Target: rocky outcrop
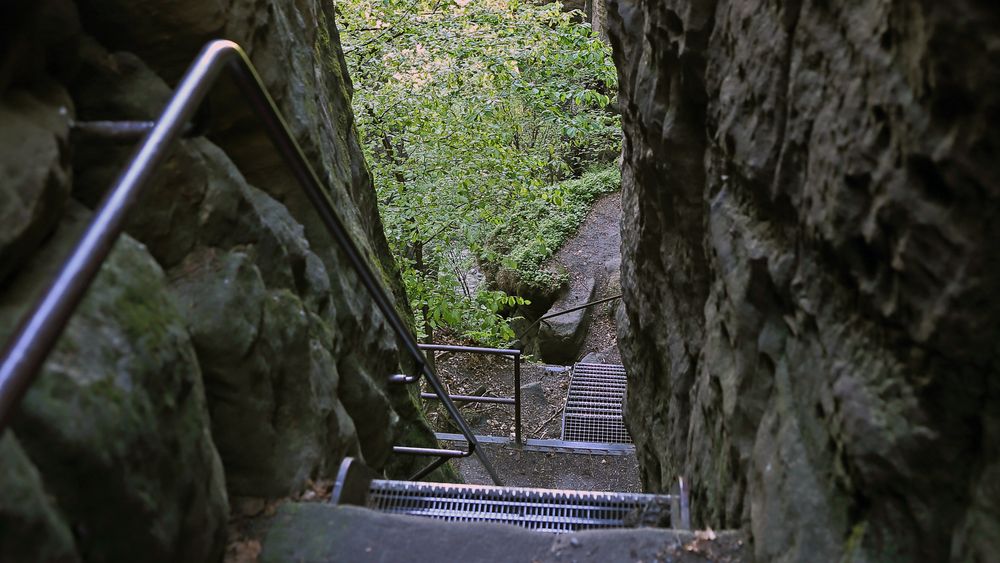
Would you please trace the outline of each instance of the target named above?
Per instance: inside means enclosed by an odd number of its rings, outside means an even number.
[[[17,264],[27,258],[28,254],[54,226],[70,191],[70,172],[68,164],[68,123],[64,108],[70,107],[68,96],[63,88],[54,84],[47,84],[33,91],[15,91],[6,95],[0,103],[0,121],[5,125],[0,131],[0,145],[6,148],[0,173],[0,193],[4,204],[0,211],[0,269],[0,279],[6,277]]]
[[[221,556],[230,498],[295,496],[312,480],[329,478],[347,453],[394,474],[407,473],[421,460],[392,458],[392,444],[432,445],[434,440],[406,389],[386,387],[387,376],[408,370],[392,334],[234,89],[224,86],[209,99],[209,135],[183,140],[147,189],[123,236],[3,439],[0,484],[0,560],[205,561]],[[382,232],[371,181],[359,147],[350,107],[351,85],[345,70],[330,3],[233,0],[214,2],[89,0],[6,3],[0,12],[0,339],[6,339],[18,317],[62,258],[132,150],[71,133],[72,121],[154,119],[180,76],[205,41],[224,36],[244,45],[356,240],[404,308],[406,301]]]
[[[579,356],[591,323],[591,308],[584,308],[574,311],[572,310],[594,300],[600,283],[593,277],[579,275],[579,279],[573,279],[568,290],[552,305],[551,312],[572,311],[540,321],[537,333],[537,348],[542,361],[556,364],[569,365],[576,361]]]
[[[629,418],[647,488],[664,491],[677,473],[689,477],[696,522],[715,527],[748,526],[761,561],[868,560],[990,560],[1000,549],[1000,449],[1000,384],[996,340],[1000,330],[1000,307],[992,295],[1000,283],[1000,257],[992,247],[1000,226],[994,219],[1000,194],[999,134],[993,125],[1000,116],[1000,10],[988,2],[902,3],[877,0],[860,4],[706,0],[612,0],[609,6],[610,33],[619,67],[625,142],[621,346],[630,377]]]

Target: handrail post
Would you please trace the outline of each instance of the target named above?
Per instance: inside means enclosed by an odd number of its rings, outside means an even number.
[[[449,459],[448,457],[442,456],[412,475],[408,480],[413,481],[418,481],[431,473],[446,463]]]
[[[514,377],[515,411],[515,439],[518,445],[522,445],[521,418],[521,386],[520,382],[521,370],[521,354],[519,352],[514,355]]]
[[[515,440],[519,445],[523,444],[521,417],[521,359],[523,352],[517,349],[503,349],[455,345],[422,343],[418,345],[420,349],[428,352],[443,351],[478,354],[508,356],[513,360],[514,366],[513,380],[514,388],[514,395],[513,402],[515,409],[514,418]],[[457,400],[473,402],[487,402],[483,400],[474,401],[470,396],[456,395]],[[503,397],[488,402],[504,402],[509,405],[510,398]],[[402,381],[402,379],[393,379],[393,381]],[[393,376],[400,378],[404,376]]]

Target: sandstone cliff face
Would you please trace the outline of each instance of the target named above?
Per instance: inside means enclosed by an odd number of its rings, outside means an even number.
[[[390,458],[393,443],[428,444],[433,440],[405,389],[386,388],[386,377],[404,370],[394,337],[232,88],[223,88],[210,100],[211,134],[182,141],[146,193],[136,214],[0,445],[0,560],[195,561],[218,559],[224,544],[229,500],[235,496],[276,497],[299,493],[309,479],[330,478],[344,454],[360,456],[372,465],[406,472],[415,462]],[[154,119],[203,42],[222,36],[245,46],[356,239],[402,303],[406,302],[383,235],[369,175],[359,147],[350,107],[351,85],[345,71],[330,2],[47,0],[5,3],[0,12],[0,339],[4,341],[45,278],[56,268],[132,149],[79,138],[70,132],[71,120]]]
[[[664,491],[679,473],[690,478],[697,522],[716,527],[749,526],[759,560],[990,560],[1000,551],[1000,358],[996,344],[1000,329],[1000,255],[995,248],[1000,192],[1000,131],[1000,8],[990,2],[893,2],[881,0],[854,3],[699,0],[612,0],[607,11],[620,75],[625,134],[623,253],[624,313],[619,334],[631,380],[628,407],[646,486]]]

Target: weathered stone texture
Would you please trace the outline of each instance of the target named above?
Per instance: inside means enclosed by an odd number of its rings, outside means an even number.
[[[572,364],[578,359],[591,323],[592,308],[584,308],[577,311],[542,320],[539,324],[536,339],[537,351],[544,362],[566,365]],[[603,279],[599,280],[592,276],[587,276],[577,280],[572,280],[569,288],[553,305],[549,310],[554,312],[565,311],[585,304],[596,299],[597,293],[607,276],[606,272],[599,272]]]
[[[0,542],[0,559],[5,561],[80,562],[68,524],[46,496],[40,475],[11,432],[0,438],[0,474],[3,480],[5,500],[0,506],[0,520],[8,527],[4,532],[4,536],[20,540]]]
[[[16,437],[39,473],[46,492],[74,533],[72,538],[82,559],[98,561],[150,561],[207,560],[220,556],[228,509],[222,466],[211,437],[199,367],[188,334],[168,292],[164,273],[141,245],[127,237],[119,241],[37,381],[23,401],[8,433]],[[25,311],[31,297],[56,268],[82,230],[90,213],[74,204],[51,239],[30,263],[24,265],[0,298],[0,337],[6,339],[17,317]],[[26,546],[23,539],[8,535],[22,523],[16,516],[4,524],[0,544]],[[9,474],[0,477],[6,493]],[[35,546],[43,550],[50,540],[46,539]],[[16,500],[5,495],[2,504]]]
[[[115,251],[15,420],[1,448],[14,451],[0,478],[0,556],[19,560],[212,561],[222,553],[229,496],[279,497],[300,493],[310,480],[332,477],[343,455],[353,455],[394,474],[409,473],[424,460],[391,456],[392,444],[434,445],[408,388],[387,388],[387,376],[404,370],[395,338],[234,88],[223,86],[209,99],[210,134],[181,141],[148,188]],[[68,244],[118,173],[133,147],[85,139],[70,132],[71,120],[154,120],[181,74],[207,40],[226,37],[243,44],[357,242],[405,310],[407,302],[383,234],[370,177],[359,146],[350,106],[351,88],[329,2],[146,0],[20,0],[0,6],[0,338],[9,335],[17,318],[68,249]],[[17,530],[40,540],[27,547]]]
[[[71,174],[68,150],[68,124],[72,105],[64,89],[55,83],[43,86],[36,91],[16,90],[6,92],[0,103],[0,121],[4,126],[0,131],[0,145],[6,149],[0,161],[0,199],[4,204],[0,211],[0,280],[6,277],[17,263],[27,258],[31,251],[54,227],[69,195]]]
[[[625,131],[622,349],[630,373],[629,414],[647,487],[664,491],[679,473],[690,478],[697,521],[714,527],[749,526],[759,560],[990,560],[1000,549],[999,435],[1000,303],[992,296],[1000,285],[1000,256],[993,242],[998,236],[1000,82],[1000,8],[988,2],[893,2],[878,0],[856,3],[695,0],[613,0],[609,7],[610,32],[621,77],[621,104]]]

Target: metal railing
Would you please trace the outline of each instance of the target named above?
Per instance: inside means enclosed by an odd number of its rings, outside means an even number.
[[[521,366],[521,351],[514,349],[500,349],[466,346],[430,344],[419,344],[421,349],[427,351],[442,351],[488,355],[510,356],[513,361],[513,377],[514,397],[490,397],[470,395],[448,395],[451,400],[461,402],[502,404],[514,406],[515,431],[515,439],[518,444],[522,444],[521,415],[521,388],[520,384]],[[438,395],[431,393],[421,393],[421,397],[427,399],[438,399]]]
[[[3,351],[0,366],[0,435],[5,430],[15,409],[34,380],[123,229],[129,211],[135,207],[143,189],[176,141],[184,134],[202,102],[224,69],[229,71],[242,95],[263,125],[270,140],[305,192],[324,225],[336,242],[407,352],[417,365],[418,375],[410,378],[415,381],[423,374],[468,442],[467,450],[398,446],[393,447],[396,453],[439,457],[413,478],[425,475],[451,458],[464,457],[476,454],[496,484],[501,483],[487,457],[480,448],[474,434],[451,400],[419,347],[416,339],[394,307],[391,299],[344,226],[323,186],[292,135],[246,54],[236,43],[218,39],[206,45],[186,73],[164,110],[145,136],[126,167],[97,208],[89,225],[49,286],[22,319]]]
[[[533,322],[519,334],[515,335],[514,340],[507,345],[513,345],[529,334],[534,327],[547,320],[552,318],[574,312],[621,298],[622,294],[620,294],[595,300],[567,309],[556,312],[544,314]],[[552,323],[547,323],[550,327]]]

